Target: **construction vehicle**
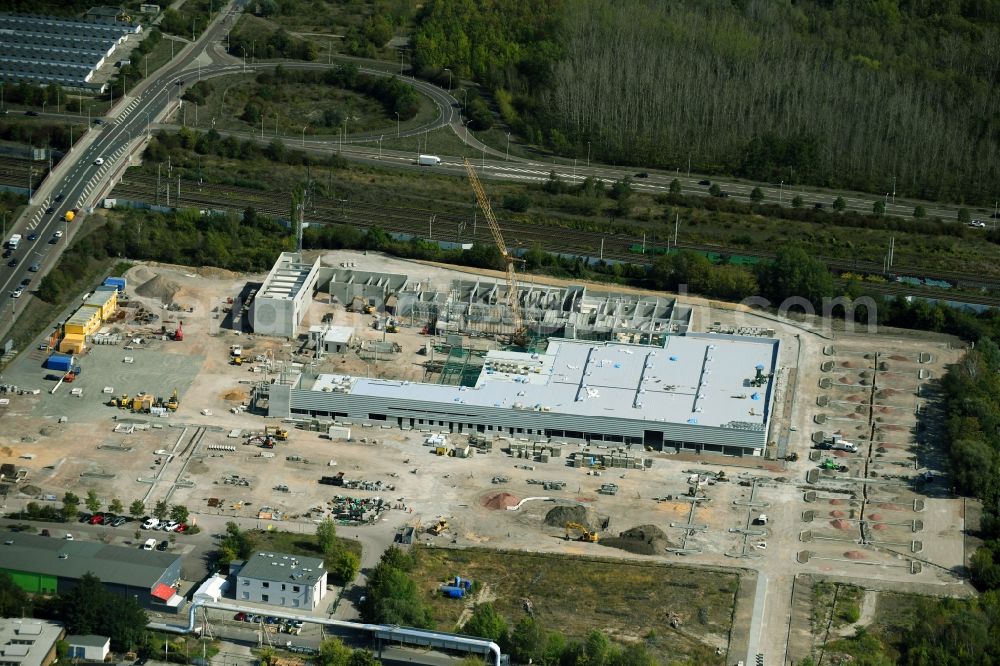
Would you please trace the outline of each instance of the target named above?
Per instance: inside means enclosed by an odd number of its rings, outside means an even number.
[[[596,543],[599,541],[599,537],[597,533],[588,529],[587,527],[581,524],[573,522],[567,522],[565,526],[566,533],[565,538],[566,540],[570,540],[575,532],[579,532],[579,536],[576,540],[592,543]]]
[[[276,426],[274,427],[267,427],[266,425],[264,432],[265,436],[270,436],[277,440],[282,441],[287,440],[289,436],[288,431]]]
[[[448,453],[448,448],[444,446],[439,446],[435,448],[435,454],[439,456],[446,456]]]
[[[233,356],[235,357],[231,357],[231,364],[238,366],[240,366],[243,364],[243,360],[241,356]]]
[[[170,411],[175,411],[179,408],[179,403],[178,392],[175,388],[166,404],[166,408]]]
[[[524,324],[522,312],[518,295],[516,276],[514,265],[519,259],[508,250],[490,203],[479,179],[470,161],[466,157],[464,164],[480,207],[484,214],[496,245],[505,264],[507,286],[506,303],[512,314],[514,326],[514,331],[510,339],[511,343],[518,346],[524,346],[528,340],[527,330]]]
[[[142,413],[149,413],[155,400],[153,395],[146,393],[140,393],[132,398],[130,407],[133,412]]]
[[[439,519],[435,525],[428,529],[428,532],[436,536],[439,535],[444,531],[448,529],[449,525],[447,519]]]
[[[363,312],[366,314],[374,314],[376,310],[375,306],[370,304],[366,304],[363,308]]]
[[[233,357],[242,357],[242,345],[231,345],[230,350],[230,355]]]
[[[395,333],[399,332],[399,328],[396,321],[391,319],[387,321],[385,329],[387,333]]]

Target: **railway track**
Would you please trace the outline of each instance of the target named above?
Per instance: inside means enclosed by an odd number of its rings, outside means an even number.
[[[397,208],[364,202],[354,202],[325,197],[313,197],[306,213],[307,222],[313,224],[343,224],[365,229],[377,226],[389,233],[398,233],[454,243],[493,242],[486,224],[473,225],[467,210],[418,208]],[[639,236],[539,225],[508,220],[500,224],[505,237],[515,248],[526,250],[538,243],[549,252],[650,265],[657,258],[655,254],[641,254],[630,249],[643,241]],[[279,218],[288,216],[289,201],[286,195],[237,186],[181,180],[180,199],[172,197],[171,206],[240,213],[248,207]],[[986,294],[955,293],[945,289],[929,289],[892,283],[864,282],[865,288],[870,292],[888,295],[908,295],[1000,306],[1000,299]],[[156,177],[135,173],[117,186],[111,196],[166,205],[165,192],[156,197]],[[1000,290],[1000,279],[952,271],[923,272],[899,267],[898,271],[963,286]],[[838,275],[847,272],[881,274],[882,266],[876,263],[819,257]],[[734,254],[766,260],[772,258],[773,254],[702,244],[678,243],[677,248],[728,255]]]
[[[48,162],[43,160],[31,160],[6,157],[0,157],[0,184],[18,187],[27,187],[30,169],[32,182],[30,186],[34,189],[38,187],[48,172]]]

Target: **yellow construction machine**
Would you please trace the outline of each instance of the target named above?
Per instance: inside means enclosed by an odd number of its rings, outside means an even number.
[[[268,427],[266,426],[264,431],[265,437],[270,436],[277,440],[283,441],[287,440],[289,436],[288,431],[283,429],[279,427]]]
[[[439,535],[448,528],[449,525],[447,519],[439,519],[435,525],[429,528],[429,532],[435,536]]]
[[[175,411],[179,408],[179,403],[178,392],[175,388],[170,398],[167,402],[166,406],[169,411]]]
[[[576,532],[579,532],[579,536],[576,540],[594,543],[599,542],[599,537],[597,533],[588,529],[587,527],[578,523],[568,522],[565,526],[566,534],[565,536],[566,540],[570,540]]]

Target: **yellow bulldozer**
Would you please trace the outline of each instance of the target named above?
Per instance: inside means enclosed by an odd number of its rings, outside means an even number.
[[[436,536],[447,530],[449,525],[447,519],[439,519],[436,524],[429,529],[430,533]]]
[[[587,527],[578,523],[568,522],[565,526],[566,533],[565,536],[566,540],[570,540],[576,533],[579,533],[577,540],[586,542],[595,543],[599,541],[599,537],[597,533],[588,529]]]

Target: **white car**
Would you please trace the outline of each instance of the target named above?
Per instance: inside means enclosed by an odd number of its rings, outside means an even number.
[[[142,523],[142,529],[156,529],[160,522],[157,518],[151,517]]]
[[[169,532],[174,530],[178,524],[176,521],[172,520],[160,526],[160,529],[164,531]]]
[[[103,165],[104,161],[102,157],[98,157],[93,163],[95,166],[99,166]]]
[[[13,298],[20,298],[23,292],[22,288],[18,287],[18,288],[14,290],[11,294],[12,299]]]
[[[71,541],[75,539],[71,533],[67,533],[64,538],[67,540]]]
[[[53,237],[56,238],[60,238],[63,236],[63,232],[61,230],[57,230],[59,231],[54,232]]]

